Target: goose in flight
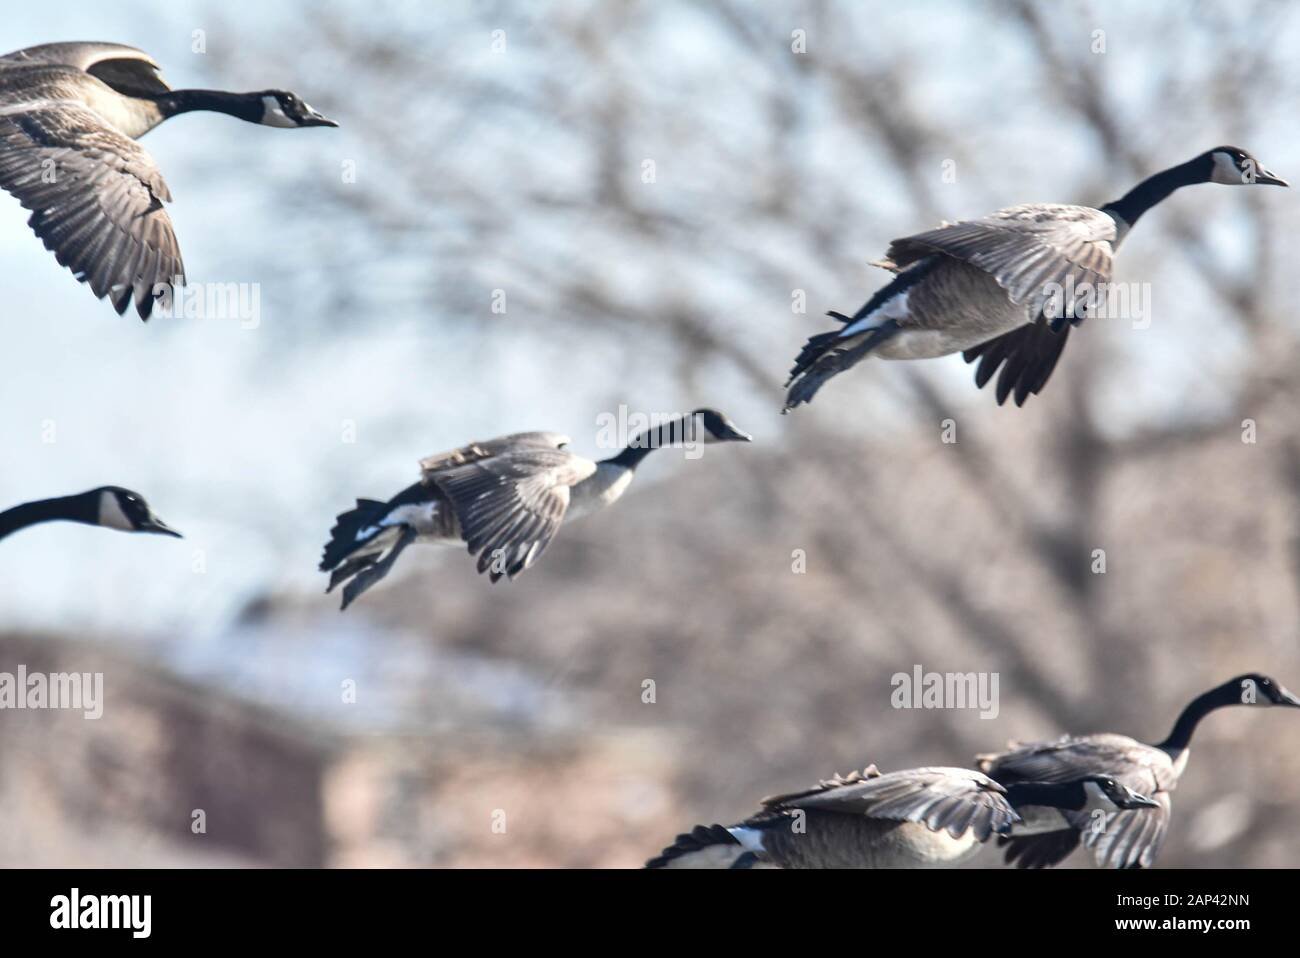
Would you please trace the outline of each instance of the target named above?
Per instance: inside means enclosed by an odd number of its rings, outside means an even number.
[[[1082,839],[1101,867],[1144,868],[1153,866],[1166,834],[1171,810],[1170,796],[1187,766],[1191,738],[1200,720],[1217,709],[1235,705],[1300,707],[1300,699],[1269,676],[1251,672],[1232,679],[1194,698],[1182,711],[1167,739],[1152,746],[1123,735],[1108,733],[1063,737],[1055,741],[1022,745],[1012,742],[1009,751],[977,756],[979,770],[1008,788],[1026,782],[1053,783],[1091,774],[1106,775],[1155,800],[1155,807],[1124,810],[1102,822],[1084,815],[1067,814],[1068,827],[1029,836],[1009,836],[998,843],[1006,846],[1006,861],[1024,869],[1054,866],[1076,849]]]
[[[785,413],[811,400],[826,381],[870,355],[888,359],[923,359],[961,352],[968,363],[978,362],[975,379],[981,389],[1001,369],[995,390],[999,405],[1012,395],[1019,406],[1043,388],[1057,363],[1073,325],[1078,325],[1107,293],[1115,250],[1141,215],[1183,186],[1201,183],[1288,186],[1245,150],[1223,145],[1147,178],[1119,199],[1098,208],[1072,205],[1030,204],[1002,209],[982,219],[946,224],[937,229],[894,240],[879,265],[896,273],[895,278],[877,291],[853,316],[830,312],[843,328],[811,336],[796,360],[786,385]]]
[[[0,539],[27,527],[40,523],[60,520],[100,526],[127,532],[152,533],[181,538],[181,534],[168,526],[154,513],[142,496],[135,492],[116,486],[104,486],[80,494],[24,503],[0,513]]]
[[[133,298],[141,319],[149,319],[157,293],[167,285],[184,283],[184,266],[171,221],[163,206],[172,196],[153,158],[135,141],[169,117],[197,110],[221,112],[252,123],[289,128],[335,125],[290,92],[274,90],[246,93],[170,89],[150,55],[128,46],[97,41],[40,45],[0,56],[0,185],[30,211],[29,225],[63,264],[100,299],[107,297],[120,315]]]
[[[761,812],[733,826],[700,826],[680,836],[645,866],[649,868],[821,868],[916,868],[953,866],[971,857],[993,835],[1030,833],[1063,825],[1063,813],[1086,814],[1155,805],[1152,801],[1105,775],[1083,775],[1071,781],[1003,786],[977,771],[932,766],[881,774],[874,765],[862,771],[821,781],[809,790],[763,799]]]
[[[504,576],[512,580],[539,559],[562,524],[612,504],[628,489],[638,464],[655,448],[751,440],[723,414],[711,409],[700,409],[688,415],[670,419],[635,436],[618,455],[596,462],[569,451],[570,437],[554,432],[520,433],[470,445],[421,460],[421,480],[387,501],[359,499],[355,508],[338,515],[318,568],[332,574],[326,592],[345,582],[342,609],[386,575],[404,549],[413,542],[465,546],[477,560],[477,568],[495,582]]]

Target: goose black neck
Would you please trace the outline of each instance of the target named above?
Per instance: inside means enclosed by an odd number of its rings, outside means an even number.
[[[1235,680],[1224,685],[1203,693],[1188,704],[1179,716],[1169,736],[1157,746],[1166,752],[1177,753],[1187,748],[1198,724],[1207,715],[1216,709],[1232,705],[1241,704],[1241,694]]]
[[[175,90],[160,95],[154,99],[165,118],[193,111],[219,112],[253,123],[260,123],[264,112],[262,95],[258,93],[236,93],[206,90]]]
[[[1208,160],[1204,157],[1198,157],[1183,164],[1164,170],[1144,180],[1118,200],[1108,203],[1102,209],[1118,216],[1131,227],[1147,211],[1165,199],[1174,191],[1185,186],[1209,181]]]
[[[681,444],[694,437],[688,434],[689,416],[662,423],[640,433],[617,455],[604,461],[606,462],[634,470],[649,453],[657,449]]]
[[[48,521],[63,520],[94,524],[97,520],[96,511],[93,505],[80,496],[70,496],[43,500],[22,504],[0,513],[0,539],[29,526]]]
[[[1031,805],[1078,811],[1086,805],[1086,797],[1082,782],[1061,783],[1024,782],[1006,786],[1007,799],[1012,806],[1018,808]]]

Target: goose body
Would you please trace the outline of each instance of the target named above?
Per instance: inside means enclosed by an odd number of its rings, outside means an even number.
[[[885,359],[925,359],[961,352],[967,362],[977,362],[976,383],[981,388],[999,372],[996,391],[999,404],[1013,394],[1018,405],[1043,388],[1059,360],[1072,326],[1080,323],[1111,281],[1114,253],[1139,217],[1179,187],[1201,182],[1287,185],[1242,149],[1221,146],[1145,180],[1120,199],[1099,208],[1060,204],[1028,204],[1002,209],[985,218],[943,225],[937,229],[894,240],[879,265],[897,274],[852,316],[831,312],[843,328],[810,337],[791,369],[785,412],[811,400],[826,381],[872,354]]]
[[[1197,697],[1184,708],[1168,738],[1154,746],[1123,735],[1110,733],[1063,737],[1054,741],[1021,745],[1014,742],[1008,751],[976,757],[979,769],[1003,785],[1058,782],[1084,775],[1106,775],[1157,802],[1154,807],[1125,810],[1101,819],[1066,811],[1064,828],[1042,827],[1033,835],[1007,836],[999,841],[1006,846],[1006,861],[1024,868],[1047,867],[1058,863],[1083,843],[1094,852],[1097,863],[1103,867],[1126,868],[1152,867],[1168,830],[1172,794],[1188,763],[1191,736],[1202,717],[1219,708],[1240,704],[1300,707],[1300,699],[1267,675],[1247,674],[1233,679]]]
[[[1117,809],[1151,802],[1113,781],[1101,778],[1007,789],[980,772],[960,768],[926,767],[881,774],[873,765],[863,771],[828,779],[805,791],[765,799],[760,813],[733,826],[701,826],[681,835],[657,857],[647,862],[646,868],[913,868],[952,867],[973,856],[992,835],[1006,835],[1060,827],[1059,809]]]
[[[28,502],[0,512],[0,539],[31,526],[50,521],[68,521],[105,527],[122,531],[160,534],[181,538],[180,534],[168,526],[154,513],[142,496],[130,490],[114,486],[105,486],[74,495]]]
[[[386,502],[360,498],[355,508],[338,516],[319,568],[332,573],[327,592],[345,582],[342,609],[387,574],[403,549],[416,542],[437,545],[466,545],[480,572],[487,572],[494,583],[503,576],[513,579],[538,560],[562,524],[609,506],[627,491],[639,462],[651,451],[695,437],[701,442],[748,441],[750,437],[715,410],[702,409],[638,435],[616,456],[596,463],[569,450],[570,437],[554,432],[528,432],[477,443],[421,460],[421,480]]]
[[[0,56],[0,185],[32,213],[28,224],[63,264],[99,298],[108,298],[118,313],[123,313],[133,298],[140,317],[147,320],[161,288],[184,282],[184,266],[171,221],[163,206],[172,196],[153,158],[134,141],[173,115],[198,110],[221,112],[250,122],[283,127],[335,126],[289,91],[249,93],[172,89],[160,76],[158,64],[144,52],[118,43],[51,43]]]

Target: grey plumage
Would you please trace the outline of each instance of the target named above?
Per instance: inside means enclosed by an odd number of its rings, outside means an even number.
[[[851,317],[831,312],[845,328],[811,337],[797,358],[787,383],[785,412],[811,400],[826,381],[870,355],[888,359],[930,358],[961,352],[967,362],[978,362],[977,384],[982,387],[998,373],[997,398],[1000,404],[1013,395],[1018,406],[1044,387],[1062,353],[1070,324],[1080,324],[1096,302],[1106,302],[1115,249],[1143,213],[1183,186],[1208,182],[1230,185],[1289,185],[1241,148],[1221,146],[1148,177],[1119,199],[1098,208],[1060,204],[1028,204],[1006,208],[981,219],[960,222],[894,240],[880,265],[898,274]]]
[[[1025,791],[1086,776],[1103,776],[1142,796],[1145,805],[1130,803],[1100,815],[1062,809],[1061,818],[1067,829],[1035,830],[1038,834],[1009,837],[1006,860],[1021,867],[1046,867],[1058,863],[1083,841],[1103,867],[1142,868],[1153,866],[1167,832],[1171,809],[1170,795],[1187,765],[1190,742],[1200,720],[1217,709],[1236,706],[1300,708],[1300,698],[1268,675],[1246,672],[1200,694],[1184,707],[1168,737],[1153,746],[1113,732],[1063,737],[1054,741],[1024,745],[1012,743],[1007,752],[977,756],[978,768],[1011,790]]]
[[[120,315],[133,299],[142,320],[150,317],[156,299],[184,283],[185,271],[172,223],[162,204],[173,199],[152,157],[134,141],[175,113],[198,108],[226,112],[251,122],[265,122],[262,94],[229,94],[211,91],[173,91],[161,77],[157,63],[144,52],[124,45],[92,42],[47,44],[0,56],[0,185],[30,211],[29,225],[58,260],[99,298],[107,298]],[[272,125],[335,125],[282,91],[266,92],[293,104],[294,115]]]
[[[981,386],[1006,362],[998,387],[999,403],[1014,393],[1018,404],[1043,387],[1059,356],[1069,329],[1043,313],[1054,284],[1063,290],[1110,281],[1117,227],[1114,218],[1097,209],[1061,204],[1028,204],[1004,209],[982,219],[957,223],[892,241],[885,258],[876,264],[899,274],[852,317],[837,316],[846,326],[839,333],[815,336],[791,371],[786,410],[810,401],[825,381],[871,354],[887,359],[920,359],[965,352],[968,362],[983,357],[977,379]]]
[[[985,218],[961,222],[892,241],[885,260],[900,269],[937,252],[970,265],[991,276],[1013,305],[1026,306],[1029,319],[1037,319],[1042,311],[1045,286],[1105,282],[1110,280],[1117,227],[1114,219],[1102,211],[1084,206],[1057,204],[1026,204],[1000,210]],[[943,324],[942,317],[932,317],[929,322]]]
[[[332,573],[327,592],[351,578],[344,592],[344,608],[390,569],[398,550],[415,541],[449,544],[463,541],[481,573],[486,572],[492,581],[519,576],[539,560],[561,525],[617,502],[629,486],[638,463],[653,450],[691,443],[749,442],[751,438],[717,410],[705,408],[667,420],[636,436],[616,456],[596,462],[569,451],[570,438],[557,432],[525,432],[471,444],[421,460],[421,480],[385,503],[359,498],[356,508],[338,515],[318,568]]]
[[[569,506],[571,488],[597,473],[597,464],[568,450],[569,437],[553,432],[526,432],[474,443],[420,460],[421,480],[386,502],[358,498],[356,508],[338,515],[319,568],[332,573],[327,592],[345,582],[343,609],[388,573],[401,551],[416,541],[437,544],[465,543],[480,572],[487,572],[492,581],[519,575],[540,558],[564,519]]]
[[[503,576],[516,577],[539,559],[561,525],[570,501],[570,489],[596,473],[596,463],[566,450],[570,438],[559,434],[541,432],[520,434],[487,444],[480,444],[423,462],[424,480],[436,486],[453,508],[470,555],[476,555],[478,572],[488,572],[494,583]]]
[[[685,833],[646,866],[651,868],[744,867],[747,853],[755,864],[786,868],[884,868],[952,865],[970,856],[993,834],[1003,833],[1021,819],[1006,798],[1005,789],[979,772],[953,768],[917,768],[882,774],[873,765],[862,771],[821,781],[810,789],[763,799],[763,811],[730,828],[711,826]]]
[[[1085,736],[1065,736],[1053,742],[1015,745],[1007,752],[977,756],[977,768],[1006,785],[1018,782],[1063,782],[1085,775],[1108,775],[1139,794],[1150,796],[1160,803],[1159,807],[1121,810],[1103,820],[1083,813],[1062,812],[1074,827],[1072,833],[1008,838],[1008,860],[1024,867],[1042,867],[1058,863],[1076,848],[1080,840],[1093,851],[1099,866],[1115,868],[1152,867],[1167,832],[1170,810],[1169,792],[1175,788],[1181,769],[1166,751],[1120,734],[1102,733]]]

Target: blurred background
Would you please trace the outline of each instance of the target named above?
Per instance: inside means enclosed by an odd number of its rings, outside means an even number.
[[[637,866],[689,825],[744,817],[760,797],[860,766],[960,765],[1003,743],[1106,728],[1158,741],[1194,694],[1248,669],[1300,686],[1300,348],[1295,191],[1189,188],[1147,216],[1126,243],[1115,280],[1152,284],[1151,325],[1095,321],[1075,334],[1049,387],[1022,409],[997,407],[958,356],[919,364],[866,362],[789,418],[779,416],[784,372],[827,308],[852,312],[888,275],[868,265],[894,237],[1029,200],[1102,204],[1147,175],[1224,142],[1244,146],[1282,176],[1300,177],[1293,106],[1300,94],[1300,7],[1271,3],[802,2],[320,3],[80,2],[8,11],[5,48],[76,38],[118,41],[149,50],[174,86],[295,90],[342,128],[281,132],[202,113],[172,120],[145,139],[177,199],[170,209],[192,281],[258,283],[261,321],[116,317],[42,250],[16,200],[0,198],[6,345],[0,507],[111,483],[140,490],[184,541],[51,524],[0,543],[0,670],[104,672],[105,714],[0,711],[0,865]],[[644,413],[719,406],[756,437],[754,444],[652,456],[625,502],[561,533],[541,563],[516,583],[491,586],[458,551],[411,549],[386,581],[342,615],[315,567],[333,517],[358,496],[386,498],[413,481],[420,456],[520,429],[560,429],[596,456],[597,417],[623,405]],[[1300,863],[1300,718],[1284,710],[1217,712],[1199,730],[1161,863],[1179,866],[1279,866]],[[1000,714],[891,709],[891,674],[925,670],[999,673]]]

